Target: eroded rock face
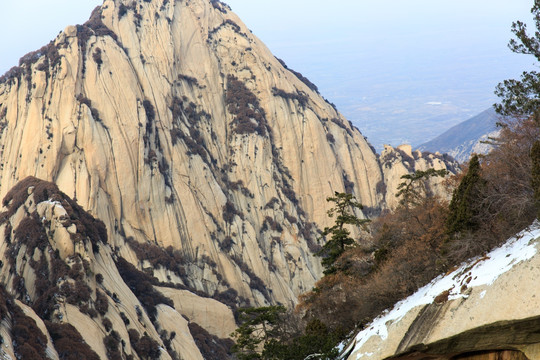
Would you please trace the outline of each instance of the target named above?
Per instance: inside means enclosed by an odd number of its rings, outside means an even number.
[[[176,303],[177,298],[183,299],[181,290],[169,288],[167,284],[159,284],[159,280],[138,270],[122,258],[118,251],[108,245],[107,232],[102,222],[92,217],[51,183],[28,177],[10,191],[4,201],[0,222],[0,257],[3,261],[0,270],[0,333],[3,339],[0,356],[26,359],[47,357],[53,359],[64,358],[65,354],[85,354],[86,359],[126,359],[130,356],[135,359],[203,359],[190,330],[190,326],[200,326],[212,340],[229,337],[222,332],[234,328],[235,321],[231,310],[219,302],[189,293],[190,302],[206,307],[208,314],[213,314],[214,324],[194,316],[191,309],[184,309]],[[230,345],[230,340],[223,340],[224,347]],[[166,296],[176,296],[174,301]]]
[[[533,228],[523,232],[500,248],[496,249],[483,258],[474,259],[452,273],[438,278],[407,299],[395,305],[394,309],[384,314],[356,336],[346,353],[350,359],[538,359],[540,355],[540,332],[539,293],[535,283],[540,271],[540,258],[537,253],[540,239],[540,231],[536,223]]]

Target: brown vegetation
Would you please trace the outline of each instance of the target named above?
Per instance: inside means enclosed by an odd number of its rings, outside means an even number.
[[[109,305],[107,296],[101,291],[98,289],[96,289],[96,293],[95,308],[100,314],[100,315],[104,316],[108,311],[108,307]]]
[[[137,354],[141,359],[146,360],[155,360],[160,359],[161,353],[159,344],[145,333],[141,338],[139,334],[135,329],[129,329],[128,333],[130,342],[135,350]]]
[[[121,257],[119,257],[116,263],[118,269],[121,276],[124,281],[136,296],[143,306],[152,322],[156,321],[157,312],[156,305],[161,304],[165,304],[174,307],[172,300],[169,299],[153,288],[152,284],[157,283],[157,279],[154,278],[138,270],[131,264]]]
[[[231,339],[221,339],[211,334],[199,325],[191,321],[188,325],[191,334],[204,359],[209,360],[220,360],[232,358],[231,349],[234,343]]]
[[[211,3],[213,7],[219,11],[224,14],[228,14],[227,13],[228,6],[224,3],[218,0],[211,0]]]
[[[154,268],[160,266],[175,273],[184,280],[186,276],[185,264],[186,266],[186,261],[180,251],[175,249],[171,246],[164,249],[157,245],[150,243],[139,243],[131,237],[127,237],[126,241],[136,254],[139,260],[147,260]]]
[[[107,354],[108,359],[113,360],[122,358],[119,349],[120,341],[121,339],[119,334],[114,330],[112,330],[111,333],[103,338],[103,342],[105,346]]]
[[[428,282],[441,271],[438,250],[445,238],[444,222],[446,214],[446,205],[435,199],[429,199],[422,205],[412,209],[400,208],[396,212],[383,215],[372,223],[372,239],[344,253],[336,262],[337,273],[326,276],[318,282],[314,291],[304,294],[301,298],[301,307],[310,317],[318,318],[333,329],[351,330],[359,324],[365,323],[402,298],[408,296],[418,288]]]
[[[13,323],[11,330],[12,340],[15,352],[21,359],[46,359],[47,357],[45,353],[47,342],[47,338],[41,331],[33,319],[25,315],[21,308],[20,308],[12,302],[9,306]]]
[[[302,108],[305,108],[307,104],[308,100],[308,98],[306,94],[302,92],[298,93],[289,93],[281,89],[279,89],[275,87],[272,88],[272,93],[274,96],[278,96],[289,100],[296,100]]]
[[[89,345],[85,342],[80,334],[72,325],[64,323],[63,324],[50,322],[45,320],[45,324],[53,342],[55,348],[58,353],[60,360],[99,360],[99,356],[91,349]]]
[[[479,225],[473,229],[450,234],[445,224],[449,213],[448,203],[426,192],[412,203],[403,204],[394,211],[383,214],[372,223],[371,237],[343,254],[336,262],[338,272],[320,279],[314,290],[303,295],[299,309],[309,318],[318,318],[333,329],[342,328],[347,331],[365,324],[382,311],[429,282],[432,278],[471,257],[481,255],[503,242],[509,237],[530,224],[536,216],[535,204],[531,182],[531,162],[529,153],[534,141],[540,137],[540,131],[534,118],[507,123],[495,143],[495,149],[481,159],[481,176],[486,186],[477,187],[471,205],[475,208],[473,220]],[[462,181],[464,175],[459,175],[450,182],[456,184]],[[444,294],[437,300],[444,301]]]
[[[239,216],[243,220],[244,216],[242,212],[237,210],[233,203],[229,200],[227,200],[226,204],[222,207],[223,213],[223,218],[225,222],[230,224],[233,221],[235,216]]]
[[[295,71],[294,70],[289,68],[284,61],[278,58],[276,58],[280,63],[283,67],[291,72],[301,81],[306,85],[312,90],[318,93],[318,89],[316,85],[314,84],[300,73]]]
[[[94,61],[96,62],[99,71],[101,69],[101,65],[103,64],[102,56],[102,52],[101,48],[97,47],[92,55]]]
[[[232,123],[234,132],[238,134],[249,134],[256,133],[262,136],[270,132],[267,123],[264,110],[260,106],[259,100],[245,85],[245,84],[233,75],[227,75],[227,82],[226,101],[228,112],[235,116],[235,118]]]

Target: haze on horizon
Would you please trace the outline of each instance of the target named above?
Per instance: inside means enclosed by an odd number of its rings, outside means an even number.
[[[511,53],[506,45],[511,37],[510,26],[514,20],[530,20],[531,0],[461,0],[445,1],[423,0],[343,0],[336,2],[317,0],[274,1],[226,0],[233,10],[276,56],[282,59],[292,68],[302,73],[318,86],[322,95],[335,104],[342,113],[355,124],[379,151],[384,143],[395,145],[406,142],[418,145],[438,135],[448,128],[484,110],[497,101],[493,91],[497,83],[508,78],[517,78],[521,72],[532,68],[532,58]],[[101,0],[80,0],[76,2],[64,0],[21,0],[14,2],[5,2],[0,5],[0,32],[11,35],[0,37],[0,74],[17,64],[20,57],[46,44],[68,25],[85,22],[94,7],[101,4]]]

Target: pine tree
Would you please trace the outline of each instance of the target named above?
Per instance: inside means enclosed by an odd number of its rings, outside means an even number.
[[[521,80],[510,79],[504,81],[496,87],[495,94],[501,98],[501,103],[494,105],[495,109],[499,114],[517,117],[527,117],[537,112],[540,104],[540,73],[536,71],[526,71],[522,73]],[[511,30],[515,36],[515,39],[511,39],[508,46],[513,52],[520,54],[533,55],[537,61],[540,61],[540,0],[535,0],[531,12],[533,16],[536,29],[533,36],[528,34],[526,23],[519,21],[513,22]]]
[[[240,326],[230,335],[235,338],[236,342],[232,349],[239,360],[254,360],[261,359],[261,349],[264,349],[271,340],[276,338],[279,326],[282,321],[281,317],[287,310],[282,306],[266,306],[268,307],[250,308],[244,308],[238,310]]]
[[[434,170],[434,168],[430,168],[425,171],[418,170],[411,174],[407,174],[400,176],[404,181],[398,185],[396,197],[401,197],[400,204],[407,207],[421,205],[422,202],[429,198],[433,197],[433,194],[428,184],[428,180],[432,177],[440,177],[444,178],[449,172],[445,169]]]
[[[363,228],[371,220],[358,218],[354,213],[355,209],[362,209],[363,207],[352,194],[342,193],[335,192],[335,196],[326,198],[328,202],[334,202],[335,206],[328,211],[328,216],[332,217],[336,216],[335,224],[331,227],[326,227],[322,233],[322,238],[330,237],[322,247],[322,248],[316,255],[323,257],[322,264],[325,269],[323,274],[328,275],[336,272],[335,262],[343,253],[348,247],[356,242],[351,236],[349,229],[346,228],[345,225],[350,225]]]
[[[449,213],[446,225],[448,234],[453,235],[466,231],[474,231],[478,228],[479,224],[477,216],[478,214],[478,203],[480,199],[481,189],[485,185],[485,181],[481,176],[481,166],[477,155],[476,154],[471,157],[468,170],[458,187],[454,192],[449,207]]]

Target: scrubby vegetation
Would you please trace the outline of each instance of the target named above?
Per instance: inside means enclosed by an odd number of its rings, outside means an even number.
[[[210,114],[203,110],[197,110],[197,105],[186,98],[185,96],[181,98],[174,96],[169,107],[172,113],[174,121],[173,127],[170,131],[171,139],[173,145],[177,144],[180,139],[188,149],[187,155],[199,155],[203,160],[207,161],[211,160],[211,155],[208,150],[206,141],[200,128],[203,122],[212,120]],[[185,126],[181,126],[181,122],[184,122]],[[187,131],[182,129],[188,129]]]
[[[28,189],[33,188],[32,193],[36,204],[47,200],[58,201],[64,208],[69,215],[65,225],[75,224],[77,228],[77,234],[74,233],[75,241],[81,241],[78,237],[82,236],[89,239],[95,248],[99,247],[99,243],[107,243],[107,232],[104,223],[100,220],[96,219],[89,214],[73,200],[59,190],[55,184],[32,177],[27,177],[15,185],[6,195],[3,200],[3,204],[8,210],[4,213],[0,214],[0,219],[4,220],[10,217],[16,212],[18,208],[24,204],[30,195]],[[24,238],[29,230],[21,228],[20,234]],[[39,221],[35,219],[30,221]]]
[[[209,360],[221,360],[230,358],[231,353],[231,349],[234,344],[232,340],[228,339],[221,339],[216,336],[209,333],[195,322],[190,322],[188,325],[191,334],[204,359]]]
[[[228,75],[227,80],[226,102],[228,111],[235,117],[232,123],[234,132],[238,134],[249,134],[256,133],[263,136],[269,133],[269,131],[264,111],[261,107],[258,99],[245,85],[245,84],[233,75]]]
[[[213,7],[219,11],[224,14],[227,14],[227,10],[230,10],[230,8],[224,3],[218,0],[211,0],[211,3]]]
[[[273,95],[281,97],[285,99],[292,100],[296,100],[302,108],[305,108],[307,104],[308,100],[308,98],[306,94],[302,92],[296,93],[289,93],[281,89],[275,88],[275,86],[272,90]]]
[[[18,66],[13,67],[0,77],[0,83],[11,82],[15,79],[21,80],[24,74],[24,78],[30,85],[32,73],[32,66],[38,62],[39,60],[43,58],[42,62],[36,69],[40,71],[45,71],[48,73],[60,63],[61,58],[57,47],[52,40],[50,43],[36,51],[30,52],[20,58]]]
[[[318,89],[316,85],[314,84],[300,73],[295,71],[294,70],[289,68],[284,61],[278,58],[276,58],[284,68],[288,70],[292,73],[301,81],[306,85],[312,90],[318,93]]]
[[[78,45],[80,49],[83,59],[82,67],[81,71],[84,76],[86,69],[86,57],[88,48],[87,46],[89,39],[93,36],[108,36],[117,41],[118,39],[117,35],[103,23],[102,18],[102,10],[101,6],[97,6],[93,11],[88,21],[81,25],[77,25],[77,31]],[[99,68],[99,62],[98,65]]]
[[[102,52],[101,47],[100,49],[99,47],[95,49],[93,54],[92,55],[93,60],[96,62],[99,71],[101,68],[102,63],[103,65]]]
[[[158,282],[154,278],[138,270],[131,264],[120,256],[116,263],[117,267],[122,278],[137,297],[145,309],[152,322],[156,321],[157,312],[156,305],[161,304],[165,304],[174,307],[173,301],[169,299],[153,288],[152,284]]]
[[[141,359],[150,360],[155,360],[160,359],[161,353],[159,344],[145,333],[141,338],[140,334],[134,329],[130,329],[128,332],[130,342],[137,354]]]
[[[85,105],[90,109],[92,117],[95,121],[101,122],[102,120],[100,117],[99,111],[94,107],[93,108],[91,100],[80,94],[78,94],[76,98],[78,102]]]
[[[12,322],[11,334],[15,352],[21,359],[45,359],[46,357],[45,351],[47,346],[47,339],[32,318],[25,315],[21,308],[7,299],[6,304],[11,314]]]
[[[79,332],[71,325],[66,323],[55,323],[48,321],[45,322],[48,331],[52,339],[55,348],[61,360],[99,360],[99,357],[83,339]]]

